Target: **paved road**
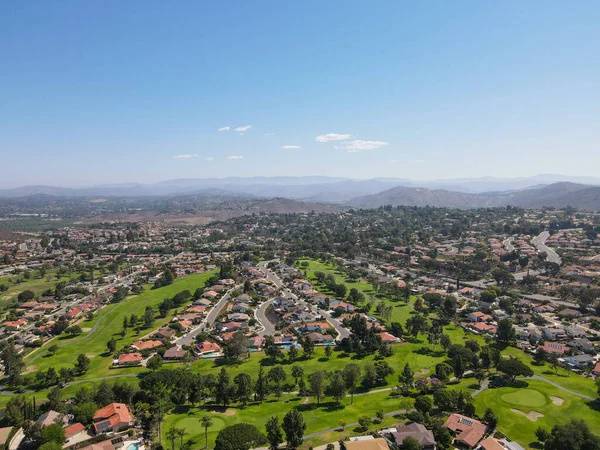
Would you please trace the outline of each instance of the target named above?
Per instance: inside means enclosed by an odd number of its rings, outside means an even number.
[[[255,311],[255,317],[262,328],[262,330],[258,332],[258,335],[262,337],[266,335],[275,335],[275,326],[270,322],[266,316],[266,311],[268,306],[272,305],[275,299],[271,299],[262,303]]]
[[[223,296],[211,309],[204,320],[194,329],[181,338],[177,339],[175,343],[180,346],[193,344],[197,335],[213,325],[221,311],[223,309],[230,299],[231,293],[242,288],[240,284],[227,291]]]
[[[330,313],[324,310],[320,310],[314,305],[312,305],[299,298],[282,284],[283,283],[279,277],[267,267],[269,261],[258,263],[257,267],[265,274],[266,279],[273,282],[281,291],[281,296],[295,300],[300,306],[307,307],[314,312],[324,317],[334,328],[338,334],[338,340],[351,336],[349,330],[343,327],[340,321],[332,317]]]
[[[515,250],[515,248],[512,244],[512,243],[514,239],[513,237],[509,237],[503,241],[503,244],[508,252],[511,252]]]
[[[556,263],[561,264],[562,262],[561,257],[552,249],[545,244],[550,235],[549,231],[544,231],[537,236],[532,239],[532,244],[537,248],[538,252],[545,252],[547,256],[546,259],[547,261]]]

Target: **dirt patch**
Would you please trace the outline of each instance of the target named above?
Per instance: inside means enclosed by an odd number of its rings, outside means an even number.
[[[414,373],[414,374],[416,377],[420,377],[425,375],[429,373],[429,369],[423,369]]]
[[[554,396],[550,396],[551,399],[554,405],[560,406],[561,405],[564,403],[564,399],[563,399],[559,397]]]
[[[82,332],[88,332],[92,330],[92,328],[90,327],[84,327],[86,328],[82,328]]]
[[[535,422],[536,421],[540,418],[545,416],[541,413],[536,411],[532,411],[528,413],[526,413],[517,409],[511,409],[512,412],[519,414],[526,417],[530,420]]]
[[[236,410],[220,407],[214,407],[207,410],[213,413],[226,415],[228,416],[232,416],[236,414]]]

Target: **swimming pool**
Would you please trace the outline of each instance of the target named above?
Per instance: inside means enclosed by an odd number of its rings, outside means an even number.
[[[138,450],[138,445],[137,443],[133,443],[129,445],[126,450]]]

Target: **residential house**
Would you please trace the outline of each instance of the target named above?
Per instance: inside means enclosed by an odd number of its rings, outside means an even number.
[[[587,354],[579,354],[581,355],[567,356],[564,357],[564,361],[571,366],[578,369],[581,369],[592,366],[594,362],[593,358]]]
[[[357,440],[352,440],[344,442],[344,447],[348,450],[391,450],[387,442],[384,438],[372,438],[370,435],[371,439]]]
[[[94,428],[97,434],[101,433],[116,432],[129,427],[133,424],[133,418],[127,406],[122,403],[112,403],[96,411],[92,419],[93,421]]]
[[[53,410],[50,410],[43,414],[38,417],[37,422],[42,426],[48,426],[53,424],[58,423],[64,426],[64,425],[68,424],[69,418],[65,415],[57,412]]]
[[[65,427],[65,436],[66,442],[68,442],[73,439],[77,437],[82,436],[86,434],[85,426],[78,422],[76,423]]]
[[[174,336],[175,336],[176,332],[173,328],[164,327],[159,329],[150,337],[152,337],[156,339],[170,339]]]
[[[387,332],[382,332],[378,334],[381,338],[383,343],[394,344],[401,342],[401,339]]]
[[[542,329],[543,337],[546,339],[555,340],[566,339],[566,335],[565,330],[561,328],[557,328],[543,327]]]
[[[571,347],[589,354],[595,353],[595,347],[593,343],[589,339],[585,338],[577,338],[567,343],[567,346]]]
[[[318,345],[326,345],[331,344],[334,342],[334,338],[330,335],[318,333],[319,332],[313,332],[306,335],[314,342],[312,343],[314,343]]]
[[[207,357],[207,355],[215,355],[220,354],[221,348],[218,344],[208,341],[204,341],[196,345],[194,349],[195,353],[199,356]]]
[[[455,436],[454,443],[465,446],[468,448],[475,448],[485,434],[487,428],[486,425],[479,421],[459,414],[451,414],[443,425],[446,428]]]
[[[417,440],[421,446],[421,449],[426,450],[437,450],[437,445],[431,430],[426,429],[424,425],[417,423],[413,423],[402,427],[397,427],[395,432],[391,433],[394,438],[394,440],[397,445],[401,445],[406,437],[411,437]]]
[[[174,347],[167,349],[163,355],[163,359],[168,360],[180,360],[184,358],[186,356],[187,352],[180,347],[178,346],[174,346]]]
[[[159,347],[163,345],[161,341],[155,340],[147,340],[145,341],[139,340],[134,342],[131,346],[133,348],[140,351],[147,350],[152,350]]]
[[[141,353],[136,352],[132,353],[125,353],[121,354],[117,360],[112,363],[116,366],[129,366],[140,365],[143,359]]]
[[[546,343],[545,341],[543,346],[538,347],[538,350],[541,349],[548,353],[551,353],[561,355],[565,353],[566,349],[566,347],[562,344],[555,342],[551,342],[547,341]]]

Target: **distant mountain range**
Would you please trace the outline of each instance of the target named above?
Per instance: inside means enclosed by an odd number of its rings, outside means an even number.
[[[569,206],[579,209],[600,210],[600,186],[594,186],[565,182],[560,182],[546,186],[514,191],[496,192],[474,194],[438,189],[413,188],[401,186],[374,194],[355,198],[349,201],[347,205],[366,208],[372,208],[384,205],[425,206],[447,207],[464,209],[510,205],[526,208],[552,207],[563,208]]]
[[[536,187],[541,187],[558,182],[567,182],[590,185],[600,185],[600,178],[562,176],[558,175],[537,175],[537,176],[517,178],[499,178],[489,177],[462,179],[426,181],[413,180],[402,178],[376,178],[365,180],[356,180],[345,178],[321,176],[291,177],[242,177],[178,179],[162,181],[154,184],[129,183],[100,185],[81,188],[69,188],[39,185],[35,186],[27,186],[10,189],[0,189],[0,197],[20,197],[38,194],[58,196],[81,196],[85,197],[102,196],[151,196],[189,194],[201,192],[219,191],[267,198],[280,197],[325,202],[345,202],[357,197],[379,193],[398,186],[413,188],[440,189],[465,193],[477,193],[500,192]]]
[[[282,198],[312,203],[335,203],[342,207],[376,207],[387,204],[465,208],[512,205],[530,208],[546,206],[560,207],[571,206],[580,209],[600,210],[600,179],[576,177],[563,177],[556,175],[540,175],[535,177],[503,179],[490,177],[482,178],[430,181],[416,181],[398,178],[377,178],[366,180],[355,180],[323,176],[307,177],[242,177],[168,180],[154,184],[138,184],[134,183],[105,185],[82,188],[69,188],[46,186],[30,186],[0,190],[0,197],[16,199],[39,195],[66,198],[79,198],[94,199],[126,197],[131,198],[170,198],[179,196],[200,195],[204,202],[218,203],[230,199],[263,199]]]

